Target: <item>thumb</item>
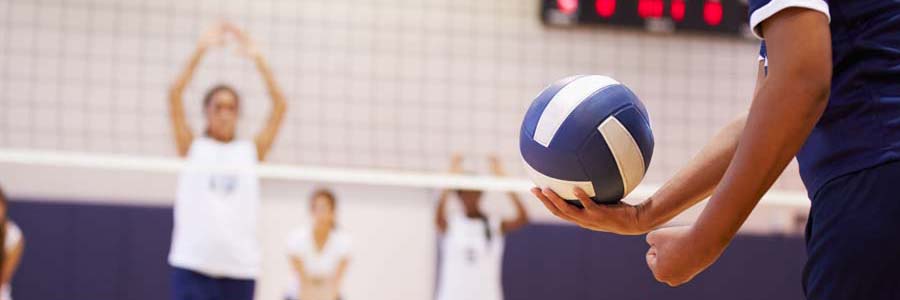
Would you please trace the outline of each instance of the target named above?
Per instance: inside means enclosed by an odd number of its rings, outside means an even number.
[[[686,231],[690,227],[684,226],[675,226],[669,227],[661,228],[654,230],[647,234],[646,239],[647,243],[652,246],[658,246],[663,243],[667,241],[678,237]]]
[[[651,249],[660,242],[660,237],[657,229],[648,233],[645,238],[647,244],[651,246]]]
[[[657,250],[656,248],[651,246],[645,256],[648,267],[655,273],[655,270],[657,262]]]

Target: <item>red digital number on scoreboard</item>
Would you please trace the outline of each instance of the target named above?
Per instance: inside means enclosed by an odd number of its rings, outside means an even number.
[[[665,0],[638,0],[637,7],[637,15],[643,19],[650,19],[663,18],[665,15]],[[705,0],[703,6],[703,21],[710,26],[715,26],[721,24],[723,16],[723,8],[720,0]],[[597,16],[607,19],[611,18],[616,14],[617,4],[617,0],[595,0],[594,5]],[[669,4],[669,16],[673,21],[680,22],[685,20],[686,0],[671,0]],[[577,12],[578,8],[578,0],[557,0],[557,8],[565,14],[571,15]]]
[[[704,4],[703,8],[703,12],[704,20],[707,25],[714,26],[718,25],[722,22],[723,16],[723,10],[722,5],[719,0],[707,0]]]
[[[663,0],[639,0],[637,10],[640,17],[644,19],[653,18],[659,18],[663,17],[664,5]]]
[[[595,5],[596,11],[599,16],[604,18],[608,18],[612,17],[615,13],[616,9],[616,0],[596,0]]]
[[[686,7],[685,0],[672,0],[670,7],[670,14],[672,19],[677,22],[680,22],[684,20]]]
[[[540,0],[542,4],[542,20],[548,24],[569,26],[574,25],[613,25],[661,31],[695,31],[723,33],[750,37],[747,14],[748,6],[746,0]]]

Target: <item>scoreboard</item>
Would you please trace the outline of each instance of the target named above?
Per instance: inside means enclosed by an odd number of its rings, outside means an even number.
[[[748,5],[746,0],[541,0],[541,18],[544,24],[555,26],[580,26],[584,25],[633,27],[656,32],[676,32],[687,31],[703,33],[711,33],[747,37],[752,37],[748,23]]]

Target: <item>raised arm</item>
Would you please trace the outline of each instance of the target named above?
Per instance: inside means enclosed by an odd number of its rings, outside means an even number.
[[[435,221],[436,227],[439,233],[445,233],[447,228],[446,212],[446,204],[453,190],[446,189],[442,190],[439,199],[438,206],[435,213]],[[462,156],[459,154],[454,154],[451,161],[450,173],[457,174],[462,173]]]
[[[682,212],[711,195],[713,190],[722,178],[733,157],[746,122],[747,116],[745,112],[723,127],[695,157],[649,198],[636,206],[623,203],[615,205],[595,205],[583,191],[576,191],[576,195],[580,197],[585,209],[581,210],[567,204],[551,190],[532,189],[532,193],[541,200],[551,212],[561,218],[575,223],[585,228],[600,231],[632,235],[643,234],[669,221]],[[764,63],[760,62],[759,67],[755,95],[758,91],[765,77]]]
[[[217,24],[206,32],[199,42],[196,49],[190,58],[187,65],[169,89],[169,110],[178,154],[183,157],[186,156],[194,136],[192,131],[187,121],[184,109],[183,98],[184,91],[192,79],[196,69],[205,53],[210,47],[222,43],[222,38],[223,28],[221,24]]]
[[[230,24],[226,24],[226,28],[236,36],[241,44],[244,53],[253,60],[263,79],[272,103],[272,109],[264,126],[260,132],[256,135],[255,140],[259,160],[264,161],[276,138],[281,126],[287,107],[287,103],[283,93],[276,81],[269,65],[255,43],[246,33],[235,26]]]
[[[503,234],[506,234],[512,232],[521,228],[528,224],[529,218],[526,210],[519,196],[514,192],[511,191],[507,193],[515,208],[516,212],[516,217],[511,219],[503,220],[501,224],[501,230]],[[498,157],[493,155],[488,158],[493,175],[500,177],[505,177],[506,173],[502,166]]]
[[[649,233],[646,241],[651,245],[647,255],[647,262],[657,279],[671,285],[678,285],[688,281],[715,261],[724,250],[760,199],[799,150],[826,107],[829,94],[832,68],[830,31],[827,16],[820,12],[803,8],[786,8],[762,22],[762,28],[768,52],[768,73],[752,104],[746,125],[732,161],[700,217],[693,226],[663,229]]]

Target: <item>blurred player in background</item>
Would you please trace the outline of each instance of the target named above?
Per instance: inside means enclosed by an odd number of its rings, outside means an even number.
[[[335,219],[336,215],[337,203],[335,196],[330,190],[320,189],[315,191],[310,199],[310,213],[313,219],[312,224],[296,229],[290,233],[287,242],[287,247],[291,264],[296,275],[286,294],[286,300],[335,300],[340,299],[340,288],[350,260],[351,240],[350,235],[338,228]]]
[[[286,102],[265,60],[255,45],[246,34],[229,24],[219,24],[210,29],[200,41],[186,68],[170,90],[170,111],[178,153],[187,159],[187,164],[179,179],[174,211],[174,227],[169,262],[173,267],[173,299],[225,299],[244,300],[253,298],[256,278],[260,271],[260,251],[257,238],[257,212],[260,202],[259,182],[254,170],[257,162],[264,160],[276,137],[286,110]],[[184,112],[182,96],[204,54],[214,46],[221,45],[228,34],[237,39],[244,54],[254,61],[263,78],[272,102],[272,111],[266,124],[253,141],[237,139],[235,135],[240,105],[246,105],[232,87],[225,85],[216,86],[207,93],[202,103],[207,124],[201,135],[196,137],[189,126]],[[209,170],[222,167],[235,169],[227,171]]]
[[[623,205],[596,206],[579,191],[586,210],[573,209],[548,189],[532,191],[554,214],[588,228],[626,234],[637,234],[650,231],[711,194],[710,200],[695,225],[660,229],[648,233],[647,263],[657,279],[673,286],[687,282],[718,259],[757,203],[795,155],[812,204],[806,231],[808,260],[803,273],[803,285],[807,299],[900,299],[896,273],[900,266],[900,204],[898,200],[900,173],[900,2],[883,0],[836,1],[811,0],[750,0],[750,25],[757,36],[764,39],[761,49],[757,86],[750,112],[725,127],[698,156],[650,198],[638,206]]]
[[[482,192],[473,190],[446,190],[441,193],[435,218],[438,232],[442,235],[442,258],[436,300],[464,300],[468,299],[489,300],[501,300],[503,296],[501,281],[502,259],[504,251],[504,235],[524,227],[528,222],[528,215],[517,194],[512,191],[508,194],[514,205],[517,213],[514,219],[504,220],[485,214],[480,207]],[[464,211],[447,216],[446,206],[452,192],[456,194],[461,201]],[[492,171],[494,176],[506,176],[497,157],[493,156],[489,158]],[[462,173],[462,157],[456,154],[451,161],[451,173]]]
[[[2,270],[2,286],[0,286],[0,300],[11,300],[11,281],[16,271],[24,251],[25,242],[24,237],[21,231],[15,223],[7,218],[8,199],[0,188],[0,221],[2,221],[2,228],[0,228],[0,249],[3,249],[2,257],[0,257],[0,270]]]

